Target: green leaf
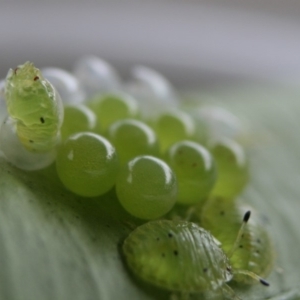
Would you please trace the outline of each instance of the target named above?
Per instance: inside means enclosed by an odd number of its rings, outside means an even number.
[[[122,256],[121,249],[122,241],[135,226],[140,225],[139,221],[129,216],[119,205],[113,191],[101,198],[88,199],[74,196],[63,188],[56,177],[53,166],[42,172],[23,172],[13,167],[1,158],[0,163],[0,299],[7,300],[66,300],[155,299],[169,299],[169,293],[143,283],[128,270]],[[222,103],[239,116],[246,117],[253,128],[254,136],[249,137],[252,179],[242,198],[266,215],[269,221],[269,230],[274,242],[274,250],[277,256],[276,264],[268,280],[272,285],[268,288],[258,285],[250,287],[242,287],[236,284],[231,285],[242,299],[299,299],[295,292],[300,282],[300,216],[300,133],[300,107],[299,94],[288,91],[243,89],[237,92],[223,90],[215,92],[214,96],[222,98]]]

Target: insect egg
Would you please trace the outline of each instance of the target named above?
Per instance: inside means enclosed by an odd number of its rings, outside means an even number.
[[[127,94],[121,93],[111,93],[109,94],[97,95],[87,103],[88,107],[93,110],[96,115],[98,119],[98,125],[100,133],[105,132],[111,124],[119,120],[126,118],[134,118],[138,117],[139,113],[138,105],[136,99]]]
[[[203,203],[211,191],[217,179],[217,174],[214,159],[208,150],[198,143],[186,140],[182,140],[172,145],[168,150],[166,154],[166,160],[174,171],[176,175],[178,183],[178,198],[177,202],[181,204],[188,205],[199,203]]]
[[[119,166],[117,155],[115,149],[110,142],[101,136],[90,132],[80,132],[71,135],[59,146],[56,162],[56,168],[58,176],[67,189],[68,189],[74,193],[84,197],[96,197],[102,195],[110,190],[115,184]]]
[[[170,211],[175,204],[177,196],[177,183],[175,175],[169,166],[162,160],[152,156],[142,155],[134,158],[120,168],[116,183],[116,192],[119,200],[124,209],[137,218],[149,220],[161,217]]]
[[[127,162],[137,156],[142,155],[151,155],[158,156],[159,148],[157,138],[155,132],[145,123],[137,120],[131,119],[123,119],[113,123],[108,129],[107,134],[109,139],[113,144],[115,146],[119,156],[120,163],[123,164]]]
[[[85,56],[79,59],[76,64],[74,69],[74,73],[84,88],[86,92],[88,97],[94,96],[95,94],[106,93],[114,91],[119,90],[121,85],[119,76],[114,68],[105,61],[96,56],[89,55],[91,56]]]
[[[50,67],[41,69],[43,75],[57,90],[60,95],[62,100],[64,104],[76,104],[81,103],[85,100],[85,95],[83,89],[80,84],[77,78],[73,75],[65,70],[59,68]]]
[[[233,140],[222,138],[211,143],[209,148],[215,160],[218,172],[218,178],[214,187],[211,194],[215,196],[221,196],[227,198],[235,199],[236,196],[242,192],[246,185],[249,179],[249,171],[247,158],[244,150],[241,145]]]
[[[245,129],[243,125],[239,119],[233,114],[229,111],[221,107],[217,106],[203,106],[193,112],[194,117],[204,124],[206,129],[208,138],[211,139],[218,139],[224,137],[236,140],[240,138],[245,133]]]
[[[127,91],[137,99],[141,110],[141,113],[145,119],[153,118],[154,117],[171,107],[177,107],[179,103],[178,98],[174,89],[169,81],[164,76],[150,68],[140,65],[133,67],[131,72],[132,78],[125,87]]]
[[[195,125],[192,118],[186,113],[178,110],[171,110],[173,111],[164,112],[159,115],[153,122],[153,127],[158,137],[160,144],[161,152],[163,153],[170,147],[175,143],[184,140],[192,139],[194,137],[195,129]]]
[[[78,104],[76,105],[66,105],[64,108],[64,118],[63,123],[61,129],[61,136],[62,140],[64,140],[73,134],[79,132],[88,131],[92,132],[95,131],[97,120],[96,116],[93,111],[86,106],[82,104]]]
[[[16,133],[15,121],[8,117],[7,116],[2,125],[0,131],[0,149],[3,153],[7,161],[8,161],[20,169],[30,171],[42,169],[48,166],[53,163],[56,157],[56,149],[43,153],[32,152],[23,147]]]

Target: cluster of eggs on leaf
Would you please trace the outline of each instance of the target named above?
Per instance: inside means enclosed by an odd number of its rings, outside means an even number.
[[[122,83],[116,71],[107,63],[96,57],[86,57],[77,62],[73,74],[58,68],[45,68],[41,71],[29,62],[10,70],[6,78],[1,84],[8,113],[1,127],[0,134],[0,148],[6,159],[23,170],[36,170],[47,166],[55,161],[58,175],[64,185],[73,192],[83,197],[94,197],[102,195],[115,186],[121,203],[128,212],[141,219],[154,219],[168,213],[176,203],[187,205],[203,202],[211,192],[215,194],[222,190],[229,182],[226,168],[237,171],[230,174],[231,194],[239,193],[246,183],[246,179],[238,186],[235,179],[247,173],[246,161],[237,156],[243,156],[243,148],[232,139],[209,150],[208,142],[197,138],[195,116],[180,107],[177,94],[168,80],[158,73],[146,67],[138,66],[133,69],[132,80],[127,83]],[[162,203],[156,206],[156,213],[151,212],[153,203]],[[139,201],[133,201],[132,194],[138,195]],[[207,126],[216,131],[216,124]],[[145,176],[145,180],[135,180]],[[218,107],[216,115],[220,115]],[[132,199],[125,199],[126,195]]]
[[[186,220],[164,220],[152,221],[137,228],[124,242],[123,249],[128,264],[138,276],[153,284],[172,291],[187,292],[221,291],[235,298],[234,292],[225,284],[233,278],[240,282],[251,283],[256,280],[268,285],[260,276],[267,276],[273,266],[272,245],[260,222],[251,221],[238,239],[243,247],[229,256],[231,250],[242,219],[241,211],[246,212],[234,199],[242,192],[248,181],[248,164],[245,152],[237,140],[240,134],[240,123],[227,111],[218,107],[189,108],[180,106],[179,97],[167,79],[153,70],[139,65],[133,69],[131,81],[124,84],[111,66],[97,57],[87,57],[78,61],[73,74],[57,68],[46,68],[41,71],[28,62],[9,72],[6,79],[0,82],[0,105],[6,102],[7,116],[1,115],[0,148],[5,158],[17,167],[26,170],[36,170],[44,168],[55,161],[58,176],[67,189],[83,197],[96,197],[104,194],[115,186],[117,196],[124,209],[135,217],[146,220],[153,220],[167,215],[176,204],[187,211],[192,207],[193,223]]]

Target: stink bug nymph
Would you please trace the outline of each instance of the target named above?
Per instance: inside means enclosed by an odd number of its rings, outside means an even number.
[[[252,278],[267,286],[269,285],[266,281],[257,275],[247,270],[233,269],[230,263],[230,257],[225,253],[221,247],[221,243],[217,240],[207,231],[195,223],[184,221],[158,220],[144,224],[135,229],[126,239],[123,245],[124,254],[128,265],[133,272],[144,280],[158,287],[177,293],[186,294],[208,292],[221,292],[228,295],[233,299],[239,299],[234,292],[226,283],[230,281],[238,274],[243,274]],[[238,243],[245,226],[250,216],[250,210],[244,216],[243,224],[238,234],[237,239],[232,248],[232,253],[234,252]]]
[[[52,150],[56,145],[60,137],[60,129],[63,119],[63,107],[60,97],[53,86],[45,79],[40,71],[31,62],[27,62],[14,69],[10,69],[5,81],[5,97],[8,113],[10,117],[15,123],[17,135],[24,147],[28,150],[34,152],[47,152]]]
[[[237,249],[232,254],[232,245],[236,239],[236,232],[239,230],[241,218],[250,207],[249,205],[238,202],[233,202],[221,197],[213,197],[209,199],[201,210],[195,212],[195,214],[200,220],[200,224],[222,243],[222,248],[230,258],[230,263],[234,269],[246,269],[263,277],[268,276],[273,268],[275,259],[273,243],[266,229],[266,225],[261,215],[257,213],[249,221],[244,229],[237,245]],[[241,275],[234,276],[234,280],[247,285],[257,282],[248,276]]]

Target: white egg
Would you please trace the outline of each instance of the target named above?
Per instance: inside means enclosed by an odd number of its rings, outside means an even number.
[[[0,131],[0,149],[3,155],[6,159],[8,161],[18,168],[24,170],[30,171],[42,169],[48,166],[53,163],[56,157],[56,149],[53,149],[52,151],[44,153],[36,153],[28,151],[24,148],[16,134],[15,123],[16,122],[7,116],[1,126]]]
[[[85,93],[77,78],[74,75],[67,71],[60,68],[48,67],[41,70],[43,75],[56,89],[61,97],[64,104],[77,104],[82,103],[85,99]]]
[[[131,94],[139,100],[140,105],[142,113],[145,118],[151,118],[156,116],[165,110],[173,107],[177,107],[179,103],[178,97],[174,89],[169,81],[161,74],[150,68],[144,66],[138,65],[133,68],[131,72],[132,78],[125,87],[125,90]]]
[[[237,139],[243,135],[245,129],[241,121],[233,114],[229,111],[221,107],[217,106],[203,106],[193,111],[192,115],[197,119],[195,120],[201,122],[205,126],[209,136],[210,140],[218,139],[222,137],[233,139]]]
[[[74,73],[84,88],[89,98],[97,94],[105,93],[110,92],[117,91],[121,89],[121,81],[117,72],[112,66],[105,61],[101,59],[96,56],[85,56],[80,59],[76,62],[74,69]]]

